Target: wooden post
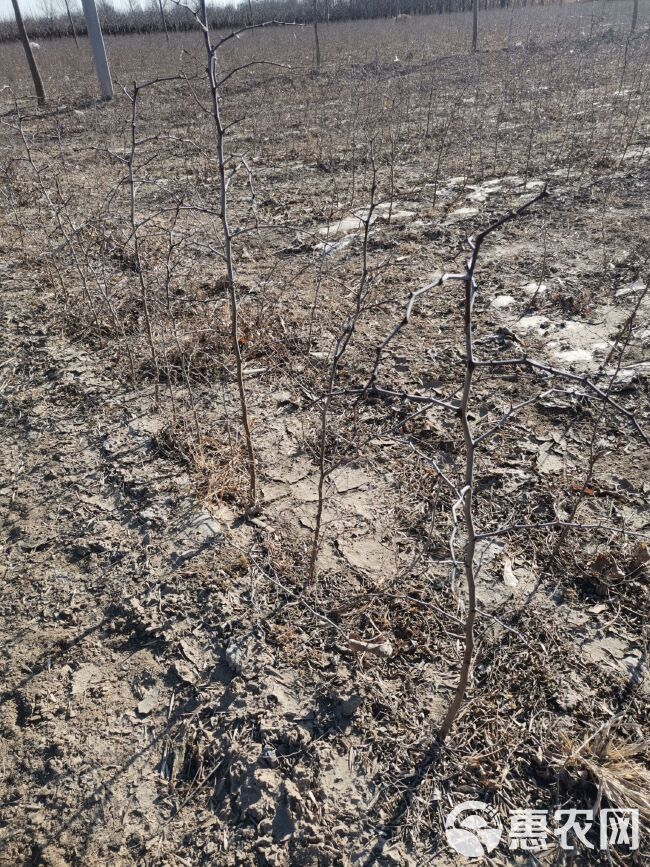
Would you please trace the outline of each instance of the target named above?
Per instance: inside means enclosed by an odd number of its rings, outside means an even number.
[[[44,87],[25,28],[21,12],[17,0],[12,0],[13,7],[19,34],[27,59],[33,81],[39,107],[45,105],[46,97]]]
[[[100,24],[95,3],[95,0],[82,0],[83,10],[97,75],[100,85],[102,99],[107,101],[112,99],[114,95],[109,66],[107,58]]]
[[[478,10],[479,0],[473,0],[473,18],[472,41],[472,51],[477,51],[478,31]]]

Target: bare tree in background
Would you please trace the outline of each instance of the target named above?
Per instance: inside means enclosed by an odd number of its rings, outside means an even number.
[[[12,0],[12,4],[14,11],[18,31],[27,59],[33,81],[39,107],[45,105],[46,97],[44,87],[33,53],[25,27],[20,9],[17,0]]]
[[[79,44],[75,26],[74,21],[72,17],[69,4],[69,0],[64,0],[67,15],[68,19],[76,46],[79,47]]]
[[[165,35],[167,43],[169,41],[169,36],[166,19],[163,6],[163,0],[158,0],[160,15]]]
[[[638,6],[639,8],[638,0],[634,0],[633,5],[632,21],[631,28],[631,32],[634,33],[636,29],[637,25],[638,15]]]

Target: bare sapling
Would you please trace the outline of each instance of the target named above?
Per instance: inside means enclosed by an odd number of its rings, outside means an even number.
[[[483,360],[476,358],[473,334],[474,326],[473,307],[477,292],[475,274],[482,245],[488,236],[507,223],[526,214],[528,210],[548,195],[545,189],[528,202],[497,220],[469,241],[471,253],[463,273],[442,274],[437,280],[410,293],[402,318],[375,351],[375,365],[363,393],[371,396],[407,400],[454,412],[460,423],[464,445],[464,462],[463,483],[461,489],[436,466],[437,473],[455,495],[451,510],[452,529],[449,540],[452,568],[452,587],[460,565],[454,549],[462,518],[465,540],[462,562],[467,590],[467,603],[463,627],[464,645],[457,686],[439,730],[438,739],[443,742],[449,734],[461,708],[471,677],[475,648],[474,633],[477,615],[476,558],[477,544],[488,539],[544,528],[553,529],[563,532],[568,529],[605,529],[615,532],[627,533],[631,532],[599,523],[589,524],[575,522],[575,511],[566,521],[561,519],[534,524],[510,523],[496,529],[480,532],[476,526],[474,501],[476,489],[475,462],[478,449],[502,429],[518,411],[551,395],[567,395],[575,399],[588,399],[596,402],[628,422],[647,446],[650,440],[637,422],[635,415],[611,396],[614,376],[606,386],[601,386],[589,375],[554,367],[527,356],[505,359]],[[452,281],[461,282],[464,288],[463,318],[464,374],[460,400],[457,407],[434,397],[406,394],[377,386],[378,372],[384,350],[400,331],[410,323],[416,301],[432,289]],[[508,368],[523,368],[542,378],[543,388],[533,396],[513,405],[490,427],[479,434],[475,432],[471,419],[478,416],[472,410],[471,401],[474,376],[477,370],[496,371]],[[593,440],[592,436],[590,470],[593,466]],[[629,339],[630,325],[623,334]],[[596,422],[596,428],[602,419],[602,411]],[[557,380],[566,382],[568,387],[562,387]]]
[[[179,0],[173,0],[176,6],[184,8],[193,15],[202,33],[207,62],[206,73],[211,99],[210,113],[213,119],[215,133],[214,150],[217,165],[219,186],[218,216],[221,228],[220,236],[221,250],[209,248],[223,260],[226,270],[225,279],[229,311],[231,346],[235,364],[235,377],[237,384],[241,420],[247,456],[248,483],[247,514],[253,514],[258,507],[257,468],[251,421],[244,378],[243,361],[241,349],[239,321],[239,304],[236,280],[234,241],[246,228],[230,228],[229,187],[235,175],[243,167],[246,173],[248,186],[252,189],[252,175],[245,157],[239,154],[233,161],[226,153],[225,140],[227,131],[233,124],[225,125],[222,118],[221,88],[233,76],[245,69],[263,65],[288,69],[288,65],[266,60],[253,60],[237,66],[222,74],[218,72],[217,57],[219,49],[245,32],[273,26],[296,26],[283,21],[273,20],[245,25],[217,39],[213,44],[205,0],[199,0],[198,9],[193,9],[186,3]]]
[[[230,315],[232,348],[235,360],[237,384],[239,395],[241,417],[247,451],[249,480],[248,503],[249,507],[254,507],[257,500],[256,462],[244,381],[241,348],[239,338],[239,324],[238,299],[236,290],[233,251],[233,237],[230,231],[228,209],[228,186],[229,180],[226,175],[226,165],[224,153],[224,129],[221,118],[219,93],[217,84],[215,55],[211,43],[207,20],[205,0],[201,0],[201,14],[205,28],[204,33],[204,40],[208,61],[208,74],[216,136],[216,154],[218,165],[220,188],[219,214],[222,226],[223,244]]]
[[[257,483],[256,460],[243,373],[243,365],[239,334],[239,318],[238,297],[236,287],[233,248],[233,234],[230,230],[228,204],[228,190],[230,179],[227,174],[224,141],[225,132],[221,114],[221,105],[216,66],[216,52],[222,42],[212,45],[205,0],[200,0],[199,11],[199,19],[202,29],[207,60],[207,75],[211,97],[211,104],[215,130],[215,152],[219,177],[219,217],[221,225],[230,321],[231,344],[236,366],[236,377],[239,399],[241,418],[247,454],[249,486],[248,491],[248,509],[254,508],[257,501]]]
[[[505,223],[523,214],[533,205],[547,195],[545,189],[516,211],[497,221],[477,235],[474,240],[470,240],[471,254],[464,273],[460,278],[450,277],[462,280],[464,287],[464,315],[463,324],[465,351],[465,373],[461,398],[458,412],[465,446],[465,467],[464,482],[459,499],[451,510],[455,520],[456,508],[462,509],[465,524],[466,542],[463,560],[466,581],[468,600],[464,630],[464,649],[457,688],[439,731],[439,740],[444,740],[449,733],[464,699],[470,676],[474,654],[474,630],[476,618],[476,587],[475,558],[477,539],[473,508],[476,439],[473,433],[469,418],[473,379],[476,368],[473,337],[473,307],[477,288],[474,276],[482,243],[488,235]]]

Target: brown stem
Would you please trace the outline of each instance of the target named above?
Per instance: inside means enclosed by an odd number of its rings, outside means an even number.
[[[134,80],[133,85],[131,122],[131,141],[128,162],[128,180],[130,196],[130,220],[135,262],[140,288],[140,292],[147,336],[154,372],[155,405],[159,407],[159,393],[160,371],[154,337],[149,305],[148,289],[144,274],[144,269],[140,249],[139,233],[136,218],[136,186],[134,174],[134,165],[138,143],[137,138],[137,103],[139,88]]]
[[[477,537],[473,513],[474,461],[476,445],[469,421],[469,406],[474,372],[477,366],[473,345],[473,306],[476,290],[474,275],[482,243],[489,234],[505,223],[524,213],[534,203],[546,195],[545,190],[515,211],[498,220],[478,235],[470,244],[472,253],[462,279],[465,287],[464,298],[465,373],[459,414],[465,445],[465,482],[461,495],[467,538],[464,555],[464,564],[468,596],[468,606],[464,629],[465,644],[458,684],[452,700],[439,730],[439,740],[444,741],[448,735],[462,705],[470,678],[474,652],[474,629],[476,618],[476,578],[474,564]]]
[[[372,169],[369,210],[362,222],[364,227],[362,247],[362,272],[356,294],[355,306],[337,340],[329,373],[327,392],[321,408],[319,444],[319,475],[317,504],[308,575],[311,581],[315,580],[324,505],[324,488],[326,476],[326,447],[328,415],[341,359],[347,348],[354,333],[367,296],[369,281],[368,254],[368,244],[373,215],[376,207],[377,173],[372,142],[369,150]]]
[[[220,185],[220,218],[222,229],[230,318],[231,342],[236,365],[236,376],[239,395],[240,409],[248,459],[249,488],[248,501],[249,509],[254,506],[257,500],[257,485],[256,462],[247,403],[247,397],[243,377],[243,367],[239,337],[238,306],[233,259],[232,238],[228,217],[228,187],[224,151],[224,128],[221,118],[220,102],[215,67],[215,49],[211,44],[205,0],[200,0],[200,21],[202,25],[204,42],[208,59],[207,74],[210,88],[216,140],[215,145]],[[225,38],[217,44],[217,48],[224,42]]]

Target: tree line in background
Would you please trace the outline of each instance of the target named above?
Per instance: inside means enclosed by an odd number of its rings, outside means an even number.
[[[338,21],[471,11],[473,0],[251,0],[244,0],[240,3],[209,7],[210,27],[218,29],[271,20],[294,21],[304,23],[313,21],[315,7],[320,21]],[[127,0],[126,8],[117,10],[109,0],[100,0],[97,5],[103,32],[109,34],[145,33],[160,31],[165,27],[169,31],[186,31],[194,28],[196,23],[186,10],[167,0],[151,0],[142,4],[137,0]],[[68,4],[63,0],[43,0],[40,15],[25,18],[26,26],[31,38],[63,37],[86,33],[86,25],[79,5],[73,0]],[[529,5],[544,5],[546,0],[479,0],[482,9],[521,7]],[[0,21],[0,41],[9,41],[19,38],[15,20]]]

